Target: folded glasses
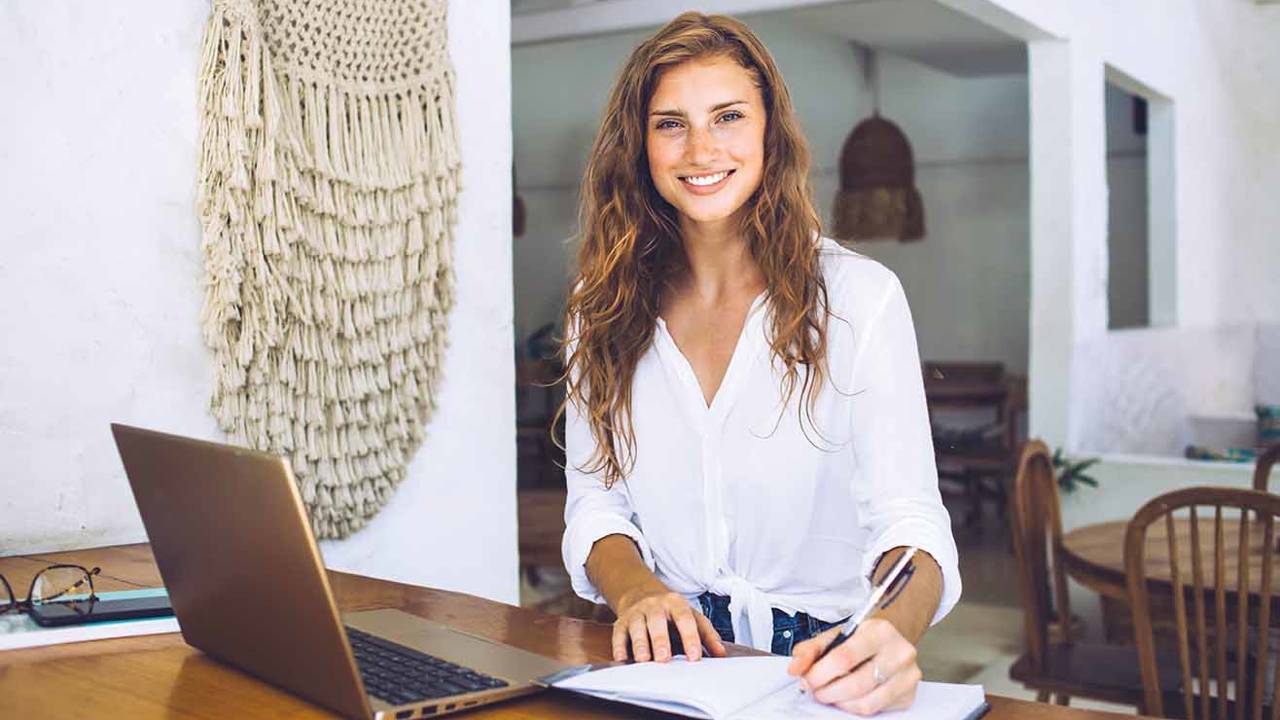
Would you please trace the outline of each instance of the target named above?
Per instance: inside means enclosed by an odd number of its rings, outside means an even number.
[[[14,594],[12,586],[4,576],[0,574],[0,614],[28,609],[34,605],[67,599],[72,595],[79,595],[87,591],[87,598],[76,598],[93,600],[97,597],[94,588],[93,577],[101,572],[99,567],[88,569],[80,565],[68,564],[53,564],[43,569],[33,577],[25,599],[20,599]]]

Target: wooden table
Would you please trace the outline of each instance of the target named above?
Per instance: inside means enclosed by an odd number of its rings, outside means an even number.
[[[1063,563],[1065,571],[1082,584],[1106,597],[1127,601],[1127,584],[1124,563],[1124,544],[1127,521],[1117,521],[1083,526],[1065,534],[1063,540]],[[1149,526],[1146,540],[1146,568],[1149,590],[1165,595],[1172,593],[1172,579],[1166,527],[1162,520]],[[1238,521],[1223,519],[1224,570],[1228,595],[1233,595],[1237,581],[1238,552],[1240,527]],[[1258,525],[1250,522],[1249,549],[1250,566],[1249,575],[1251,593],[1261,593],[1263,533]],[[1185,584],[1191,584],[1191,539],[1189,518],[1176,518],[1175,522],[1176,544],[1178,550],[1180,573]],[[1201,517],[1198,524],[1206,583],[1212,583],[1212,557],[1214,537],[1214,519]],[[1273,563],[1273,571],[1280,571],[1280,560]]]
[[[327,712],[211,660],[183,643],[179,634],[167,634],[0,652],[0,717],[248,718],[252,717],[328,718]],[[572,664],[610,660],[610,627],[606,625],[560,617],[456,593],[331,572],[329,576],[342,611],[394,607]],[[27,557],[0,558],[0,570],[14,586],[25,589],[32,575],[50,562],[69,562],[103,568],[96,585],[101,591],[160,586],[160,579],[148,546],[134,545]],[[666,715],[554,691],[550,691],[458,715],[473,720],[556,718],[660,718]],[[1106,720],[1132,716],[1092,712],[989,696],[993,708],[988,720]],[[732,646],[732,654],[751,654],[750,648]]]
[[[1104,636],[1107,642],[1117,644],[1134,644],[1132,615],[1129,605],[1123,554],[1127,521],[1116,521],[1083,526],[1065,534],[1063,540],[1063,567],[1069,576],[1100,595]],[[1150,525],[1147,536],[1146,563],[1152,620],[1156,635],[1176,639],[1171,569],[1165,523],[1159,522]],[[1235,606],[1238,558],[1239,524],[1236,520],[1223,520],[1226,597],[1229,609]],[[1184,585],[1191,585],[1190,521],[1186,518],[1175,518],[1175,527],[1180,571]],[[1249,576],[1251,594],[1261,594],[1262,529],[1251,523],[1249,556],[1251,560]],[[1214,532],[1213,518],[1203,517],[1198,521],[1206,586],[1213,588],[1212,572]],[[1280,613],[1280,597],[1272,596],[1272,615]],[[1280,562],[1273,563],[1273,572],[1280,573]]]

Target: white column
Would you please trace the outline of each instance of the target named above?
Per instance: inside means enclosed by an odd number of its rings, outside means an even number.
[[[1067,441],[1072,344],[1072,253],[1071,210],[1072,185],[1071,60],[1067,41],[1047,40],[1028,43],[1031,205],[1031,283],[1028,380],[1029,406],[1029,436],[1041,438],[1052,447]]]

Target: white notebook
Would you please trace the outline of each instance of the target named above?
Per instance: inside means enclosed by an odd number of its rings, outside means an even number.
[[[97,622],[59,627],[42,627],[24,613],[13,612],[0,616],[0,651],[6,650],[94,640],[180,632],[178,622],[174,616]],[[96,594],[103,599],[122,599],[166,595],[164,588],[148,588],[128,591],[107,591]],[[69,599],[80,599],[85,596],[68,596]]]
[[[632,704],[690,717],[717,720],[765,720],[789,718],[850,718],[849,714],[818,702],[800,690],[797,679],[785,673],[791,658],[776,656],[706,658],[693,664],[680,655],[667,663],[641,663],[614,666],[562,677],[550,683],[555,687],[609,700]],[[975,720],[987,710],[982,686],[921,682],[914,705],[908,710],[882,713],[876,717],[888,720]]]

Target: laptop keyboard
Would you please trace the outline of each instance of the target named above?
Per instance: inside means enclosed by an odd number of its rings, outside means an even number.
[[[430,655],[355,629],[347,627],[347,634],[366,689],[371,694],[393,705],[401,705],[420,701],[508,686],[507,682],[440,659]]]

